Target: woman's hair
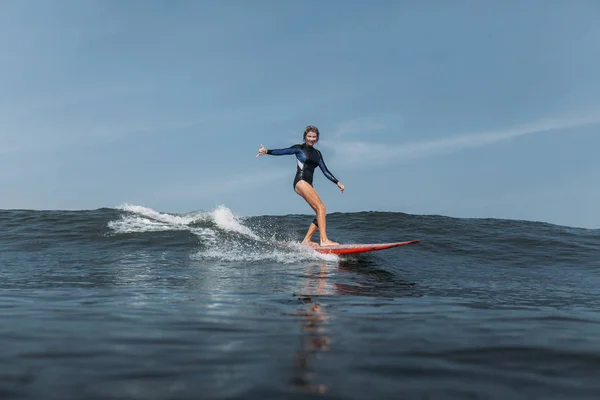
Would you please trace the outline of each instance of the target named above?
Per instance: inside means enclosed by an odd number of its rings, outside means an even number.
[[[303,135],[303,139],[305,142],[306,138],[306,135],[310,132],[315,132],[317,136],[317,142],[319,139],[319,131],[317,127],[315,126],[310,125],[306,127]]]

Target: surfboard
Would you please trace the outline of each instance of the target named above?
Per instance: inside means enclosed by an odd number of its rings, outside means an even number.
[[[411,244],[420,242],[417,240],[411,240],[411,241],[388,243],[360,244],[344,244],[329,246],[317,246],[312,248],[316,251],[325,254],[349,254],[369,252],[382,250]]]

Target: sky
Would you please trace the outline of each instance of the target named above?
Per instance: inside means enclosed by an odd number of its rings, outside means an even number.
[[[600,2],[580,0],[478,1],[384,1],[308,0],[304,1],[230,0],[226,1],[4,0],[0,8],[0,209],[92,209],[129,204],[146,206],[162,212],[183,213],[225,206],[238,215],[312,214],[312,210],[291,188],[296,166],[294,157],[255,156],[261,144],[270,149],[301,143],[305,125],[318,125],[321,135],[318,145],[330,170],[347,188],[343,194],[317,170],[314,184],[329,212],[385,211],[465,217],[504,218],[537,221],[586,228],[600,228],[600,23]]]

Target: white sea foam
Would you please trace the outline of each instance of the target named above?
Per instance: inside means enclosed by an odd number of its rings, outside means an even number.
[[[240,219],[235,216],[231,210],[224,206],[221,205],[211,212],[211,216],[218,227],[226,231],[235,232],[245,235],[257,240],[261,240],[258,236],[247,227],[241,224]]]
[[[118,220],[109,222],[107,225],[117,233],[127,233],[150,232],[180,230],[188,230],[188,227],[184,226],[175,226],[140,216],[134,215],[123,217]]]
[[[281,243],[277,244],[273,244],[276,248],[265,246],[250,247],[246,246],[231,246],[223,245],[212,247],[197,252],[194,257],[200,259],[204,259],[217,260],[231,262],[247,262],[272,261],[284,264],[290,264],[302,261],[328,261],[333,262],[339,260],[339,256],[332,254],[322,254],[317,252],[298,243]]]
[[[211,216],[207,213],[195,212],[183,215],[176,215],[158,212],[150,208],[137,205],[125,204],[117,206],[116,209],[129,212],[133,214],[147,217],[153,220],[163,222],[171,226],[186,226],[192,223],[209,220]]]
[[[125,212],[119,219],[108,223],[109,228],[113,230],[115,234],[124,234],[169,231],[187,231],[199,237],[201,245],[194,258],[226,261],[231,262],[243,261],[248,262],[256,262],[266,260],[282,263],[292,263],[304,260],[337,261],[339,256],[321,254],[296,242],[275,242],[276,232],[268,232],[268,238],[262,238],[245,223],[243,218],[236,216],[227,206],[221,205],[211,211],[177,215],[159,212],[147,207],[128,204],[122,204],[115,208]],[[209,226],[196,226],[204,224]]]

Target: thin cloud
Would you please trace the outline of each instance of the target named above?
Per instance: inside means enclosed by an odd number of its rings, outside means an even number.
[[[280,170],[264,172],[253,176],[244,176],[240,177],[239,175],[220,180],[220,183],[212,184],[207,190],[203,192],[203,196],[210,196],[218,194],[231,193],[252,188],[261,188],[271,183],[276,180],[284,178],[286,176],[293,177],[293,170],[286,170],[278,169]]]
[[[274,171],[267,171],[262,173],[242,176],[237,175],[233,176],[223,177],[215,181],[204,181],[200,180],[193,182],[181,182],[169,185],[161,186],[158,191],[150,192],[147,197],[160,201],[171,201],[183,198],[199,200],[198,199],[216,198],[214,196],[230,193],[241,193],[251,189],[263,190],[264,186],[272,184],[272,182],[283,178],[287,176],[292,177],[293,171],[289,170],[278,170]]]
[[[46,152],[59,150],[63,148],[69,148],[94,145],[118,140],[130,136],[147,134],[158,131],[169,131],[197,126],[203,122],[191,122],[183,124],[176,124],[153,127],[141,125],[137,126],[132,126],[121,129],[98,128],[91,125],[87,128],[63,130],[62,131],[57,128],[42,128],[36,131],[32,129],[28,133],[24,133],[19,137],[13,133],[0,136],[0,154],[39,152]]]
[[[373,135],[374,132],[383,131],[395,126],[396,130],[398,126],[402,125],[403,121],[402,117],[398,115],[387,115],[379,117],[362,117],[343,122],[333,129],[331,137],[338,139],[342,137],[366,132]]]
[[[124,124],[125,126],[115,128],[107,127],[95,127],[92,122],[77,129],[60,130],[56,127],[42,128],[38,130],[30,129],[28,133],[24,133],[20,136],[6,133],[0,136],[0,154],[56,151],[65,148],[82,147],[96,145],[109,142],[113,142],[133,136],[142,136],[158,132],[167,132],[200,127],[221,118],[225,121],[225,117],[209,116],[204,118],[179,123],[151,124]]]
[[[324,145],[332,147],[335,151],[335,158],[339,161],[361,159],[361,165],[370,164],[381,164],[425,157],[440,154],[452,153],[467,149],[481,147],[527,135],[545,133],[600,123],[600,113],[596,115],[572,118],[550,119],[518,126],[503,130],[482,132],[477,134],[462,135],[430,141],[395,145],[358,141],[351,141],[331,143],[324,143]]]

